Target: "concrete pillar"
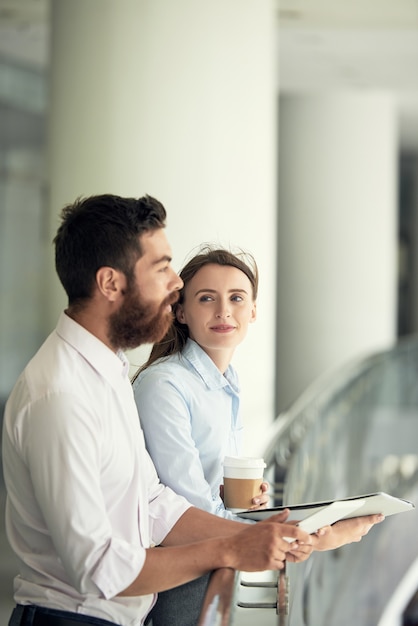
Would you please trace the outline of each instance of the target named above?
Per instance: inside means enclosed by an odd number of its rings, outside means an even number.
[[[241,377],[244,415],[250,448],[274,416],[275,305],[276,255],[276,177],[275,8],[273,0],[215,0],[209,3],[198,0],[71,0],[53,0],[50,133],[51,237],[57,228],[57,210],[78,196],[105,192],[138,196],[148,193],[162,200],[168,211],[168,235],[174,251],[174,266],[179,269],[190,250],[205,241],[246,248],[254,254],[260,266],[261,280],[258,320],[234,360]],[[63,291],[52,274],[46,321],[51,328],[65,302]]]
[[[335,95],[298,95],[282,97],[280,106],[279,141],[278,332],[278,390],[277,409],[284,409],[317,377],[351,360],[391,345],[396,335],[397,243],[397,128],[395,103],[386,94],[342,93]]]

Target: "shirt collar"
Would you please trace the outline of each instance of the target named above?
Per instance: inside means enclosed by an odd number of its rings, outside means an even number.
[[[114,352],[95,336],[63,312],[62,312],[58,321],[56,331],[59,336],[81,354],[86,361],[96,370],[115,388],[120,380],[123,382],[128,377],[129,371],[129,362],[123,351]]]
[[[240,392],[238,376],[232,365],[229,365],[223,376],[212,360],[200,346],[193,340],[189,338],[181,354],[184,359],[185,357],[198,373],[207,386],[211,389],[221,388],[229,386],[237,394]]]

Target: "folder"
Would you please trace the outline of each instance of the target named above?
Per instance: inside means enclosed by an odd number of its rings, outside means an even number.
[[[261,521],[286,509],[290,509],[290,513],[287,521],[299,520],[301,521],[307,519],[314,514],[321,513],[320,524],[317,528],[334,523],[339,520],[379,513],[381,513],[386,517],[395,514],[415,509],[415,505],[410,501],[392,496],[384,492],[378,492],[348,497],[348,498],[289,505],[277,507],[242,511],[237,513],[241,518]]]

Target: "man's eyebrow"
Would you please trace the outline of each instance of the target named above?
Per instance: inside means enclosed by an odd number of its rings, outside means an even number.
[[[152,265],[157,265],[162,263],[165,262],[171,263],[172,259],[172,257],[168,255],[165,255],[161,257],[153,261],[152,260]]]

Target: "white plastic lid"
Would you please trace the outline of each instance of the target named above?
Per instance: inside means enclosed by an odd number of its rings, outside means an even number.
[[[265,468],[266,464],[263,458],[241,457],[226,456],[224,459],[223,465],[228,467],[245,468]]]

